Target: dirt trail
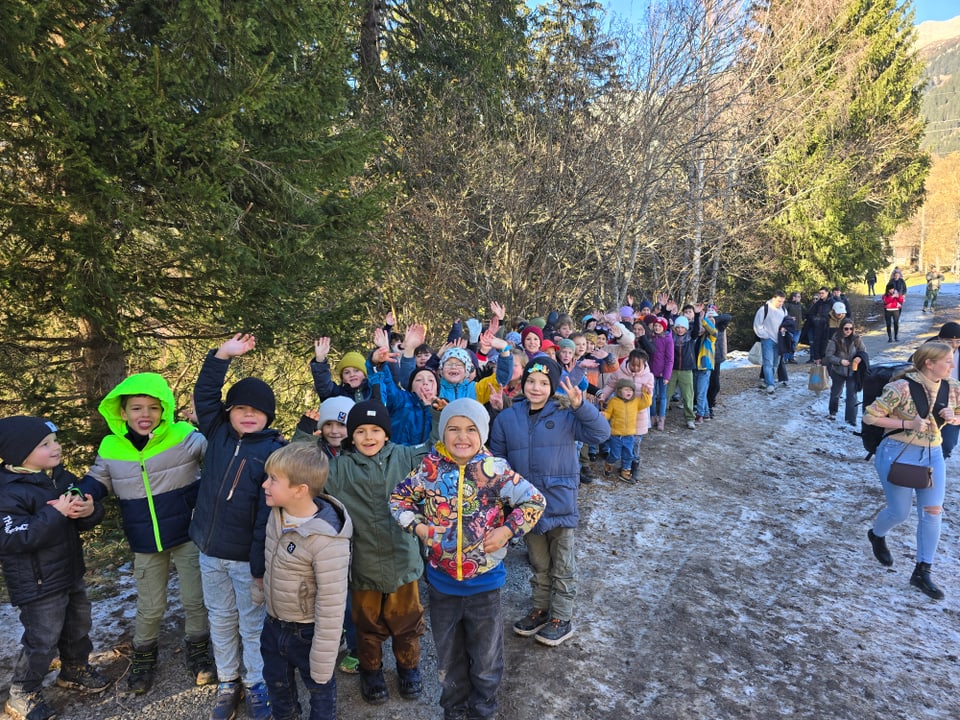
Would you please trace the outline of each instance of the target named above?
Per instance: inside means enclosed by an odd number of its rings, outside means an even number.
[[[753,389],[723,396],[717,419],[692,432],[683,428],[678,411],[671,409],[667,431],[650,434],[642,445],[645,480],[635,487],[607,478],[581,489],[582,521],[578,537],[580,582],[574,638],[554,649],[514,635],[508,626],[528,608],[528,571],[522,545],[508,556],[509,580],[503,594],[506,658],[500,717],[521,720],[627,718],[676,719],[756,718],[907,719],[960,717],[960,623],[960,544],[952,514],[958,490],[948,485],[943,536],[934,573],[948,597],[937,604],[910,587],[916,520],[912,518],[887,536],[896,564],[890,571],[875,563],[865,534],[883,499],[873,466],[864,462],[860,440],[842,424],[827,421],[827,397],[806,390],[806,365],[798,365],[788,386],[770,397]],[[212,689],[188,689],[170,639],[158,687],[144,699],[121,704],[113,693],[81,705],[68,693],[53,690],[52,696],[67,718],[205,718]],[[400,700],[394,673],[387,668],[392,700],[376,709],[361,701],[356,677],[338,675],[340,718],[425,720],[442,717],[429,631],[424,644],[425,695],[416,703]],[[905,358],[933,324],[957,318],[958,286],[946,286],[936,317],[922,314],[916,290],[908,299],[898,345],[887,344],[885,334],[872,332],[866,338],[873,360]],[[723,374],[730,387],[752,384],[753,368]],[[96,637],[108,661],[115,637]],[[960,459],[948,462],[948,484],[956,480]],[[15,644],[15,618],[7,623],[8,646]],[[111,667],[118,674],[126,663],[116,658]]]

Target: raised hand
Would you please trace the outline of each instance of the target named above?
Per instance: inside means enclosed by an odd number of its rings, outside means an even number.
[[[220,359],[228,359],[241,356],[253,349],[256,345],[256,339],[252,334],[238,333],[230,339],[223,342],[219,347],[215,355]]]
[[[373,339],[374,345],[378,348],[389,348],[389,334],[382,328],[375,328],[373,335]]]
[[[411,357],[416,348],[425,342],[426,332],[425,325],[414,323],[407,327],[403,342],[405,351],[409,348]]]
[[[500,321],[504,320],[505,314],[505,309],[503,305],[496,301],[491,301],[489,306],[491,311],[496,318]]]
[[[398,355],[397,353],[391,352],[389,347],[379,347],[372,353],[371,360],[372,364],[376,365],[380,365],[386,362],[392,361],[397,359]]]
[[[320,337],[314,341],[315,356],[316,362],[323,362],[328,354],[330,349],[331,341],[329,337]]]
[[[571,408],[575,410],[580,407],[583,401],[583,394],[579,387],[574,386],[570,380],[569,376],[562,378],[560,385],[569,399],[571,404]]]

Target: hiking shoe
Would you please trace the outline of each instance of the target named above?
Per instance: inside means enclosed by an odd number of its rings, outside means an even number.
[[[261,682],[245,688],[244,693],[246,703],[247,717],[253,720],[271,720],[272,716],[266,684]]]
[[[144,694],[151,689],[154,681],[158,653],[157,644],[140,648],[134,646],[131,664],[127,678],[127,694],[136,696]]]
[[[594,482],[594,478],[586,466],[582,466],[580,472],[580,484],[590,484]]]
[[[930,576],[931,567],[929,563],[919,562],[916,566],[914,571],[910,579],[910,584],[917,588],[926,595],[935,600],[942,600],[945,596],[943,592],[932,580]]]
[[[231,680],[233,681],[221,682],[218,685],[213,707],[208,720],[232,720],[235,718],[243,696],[243,687],[239,680]]]
[[[421,695],[423,688],[421,675],[418,667],[410,668],[404,668],[397,666],[399,681],[399,691],[401,696],[406,699],[413,699],[417,698]]]
[[[19,692],[11,694],[5,705],[4,710],[8,715],[16,720],[54,720],[57,716],[55,709],[45,701],[41,691],[29,692]]]
[[[366,671],[360,668],[361,692],[362,696],[365,701],[371,704],[380,704],[385,703],[388,699],[388,692],[382,668],[375,671]]]
[[[99,671],[89,664],[81,665],[63,665],[56,681],[57,686],[86,692],[97,693],[106,689],[111,683]]]
[[[359,671],[359,661],[355,656],[348,652],[341,660],[338,665],[338,669],[342,672],[348,674],[357,674]]]
[[[635,479],[631,470],[627,468],[620,469],[619,475],[620,479],[628,483],[632,484],[638,481]]]
[[[574,635],[570,621],[565,621],[553,618],[542,628],[537,632],[535,639],[539,642],[551,646],[555,646],[559,645]]]
[[[525,637],[535,634],[549,622],[549,615],[547,610],[539,609],[533,609],[524,617],[514,623],[513,629],[516,634]]]
[[[203,637],[195,640],[185,639],[185,660],[189,673],[194,679],[197,686],[213,684],[217,682],[217,675],[209,651],[209,637]]]
[[[892,555],[886,545],[885,538],[876,536],[870,528],[868,531],[868,538],[872,546],[873,553],[876,559],[883,565],[888,567],[893,565],[894,561]]]

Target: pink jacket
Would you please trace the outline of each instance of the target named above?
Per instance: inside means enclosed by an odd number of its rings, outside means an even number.
[[[654,376],[647,364],[640,373],[631,373],[627,368],[626,362],[615,372],[607,375],[605,386],[599,396],[604,401],[613,394],[618,380],[625,378],[633,380],[636,390],[636,397],[644,389],[652,395],[654,384]],[[637,413],[637,426],[636,435],[648,434],[650,411],[649,407]]]

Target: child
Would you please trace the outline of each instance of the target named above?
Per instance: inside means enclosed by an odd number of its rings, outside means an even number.
[[[323,492],[330,468],[325,453],[314,442],[297,442],[275,451],[266,461],[264,487],[266,503],[272,508],[266,529],[264,593],[267,614],[261,638],[264,671],[274,720],[299,720],[301,711],[294,671],[298,671],[310,695],[310,720],[334,720],[336,716],[336,680],[334,672],[340,641],[342,611],[346,599],[352,523],[343,505]]]
[[[664,430],[668,399],[667,388],[673,372],[674,348],[673,340],[666,332],[668,328],[668,321],[662,317],[655,317],[650,326],[653,333],[652,340],[654,351],[650,356],[649,366],[655,380],[653,395],[654,404],[651,411],[653,422],[658,430]]]
[[[633,350],[629,355],[627,361],[619,370],[608,377],[604,388],[600,395],[600,400],[604,401],[614,394],[617,381],[625,378],[633,381],[636,396],[646,403],[646,407],[637,414],[633,448],[633,460],[631,464],[632,483],[639,481],[639,455],[641,443],[644,435],[648,432],[650,425],[650,411],[655,380],[649,367],[647,354],[641,350]]]
[[[340,385],[332,379],[328,358],[331,342],[329,337],[321,337],[314,342],[315,357],[310,363],[315,389],[321,401],[337,396],[346,396],[357,402],[371,397],[371,390],[366,377],[366,363],[363,355],[355,351],[344,354],[334,371],[336,376],[340,381]]]
[[[603,414],[610,423],[611,429],[608,458],[604,468],[608,476],[614,471],[618,459],[620,464],[619,477],[630,484],[637,481],[633,474],[633,453],[639,414],[650,406],[651,398],[649,394],[637,396],[634,381],[627,376],[616,381],[614,388],[615,393],[609,400]]]
[[[110,684],[89,664],[91,611],[83,580],[85,570],[80,532],[96,526],[103,518],[104,508],[88,494],[81,497],[73,484],[75,477],[61,465],[61,447],[56,438],[57,427],[51,422],[37,417],[15,416],[0,419],[0,456],[4,464],[0,471],[0,515],[5,529],[0,535],[0,561],[11,603],[18,608],[23,629],[22,646],[14,665],[6,711],[11,717],[43,720],[56,717],[56,711],[43,699],[42,682],[59,650],[61,670],[56,682],[61,686],[88,692],[100,692]]]
[[[438,394],[440,398],[449,401],[463,397],[477,399],[476,382],[470,379],[470,371],[475,367],[468,351],[457,346],[445,351],[441,357],[440,368],[440,385]],[[499,351],[495,375],[496,381],[501,387],[506,385],[511,381],[513,370],[513,361],[510,344],[501,338],[490,336],[491,346]]]
[[[699,424],[710,417],[710,408],[708,396],[712,372],[716,368],[715,360],[718,331],[716,321],[718,313],[714,306],[710,306],[702,316],[700,323],[700,333],[696,346],[696,369],[694,374],[695,384],[695,406],[696,412],[695,423]]]
[[[597,445],[609,438],[610,426],[593,404],[583,402],[583,393],[567,381],[563,386],[566,396],[562,404],[553,397],[560,379],[560,367],[546,357],[536,357],[525,367],[522,386],[525,398],[504,409],[495,419],[491,433],[490,450],[495,456],[505,458],[515,470],[530,481],[547,499],[547,508],[533,532],[526,536],[529,558],[532,567],[533,609],[513,626],[516,633],[523,636],[535,635],[539,642],[553,646],[560,644],[572,636],[573,601],[576,593],[576,575],[574,534],[579,518],[577,503],[579,463],[576,441]]]
[[[203,594],[197,546],[189,539],[189,528],[200,476],[200,463],[207,445],[204,437],[188,422],[175,422],[175,398],[165,379],[156,373],[139,373],[126,378],[103,399],[98,408],[111,432],[101,442],[95,462],[84,479],[83,487],[98,501],[112,491],[119,501],[125,535],[134,553],[134,571],[137,589],[137,608],[133,644],[133,659],[127,679],[127,691],[135,696],[148,692],[153,684],[161,625],[166,608],[170,561],[176,566],[185,618],[185,661],[198,686],[217,682],[209,651],[209,628]]]
[[[428,450],[427,446],[403,446],[390,442],[391,422],[387,409],[375,399],[356,403],[347,418],[348,444],[354,450],[332,459],[328,492],[341,501],[350,513],[354,526],[354,546],[350,582],[353,619],[357,630],[357,656],[360,664],[361,694],[368,703],[379,704],[389,699],[382,667],[382,642],[391,637],[399,678],[400,695],[411,700],[422,693],[420,670],[420,636],[425,632],[417,580],[424,570],[417,542],[393,521],[388,503],[390,493],[419,463]]]
[[[503,674],[503,630],[500,589],[507,579],[503,562],[509,541],[530,531],[544,511],[545,501],[539,491],[510,468],[506,461],[492,457],[485,447],[490,419],[481,403],[464,397],[447,405],[440,414],[440,441],[417,469],[395,488],[389,502],[394,517],[402,527],[422,540],[429,553],[426,574],[429,584],[431,625],[438,656],[438,669],[442,687],[440,702],[445,717],[493,718],[497,713],[497,691]]]
[[[263,679],[260,640],[265,614],[260,597],[264,572],[264,532],[269,511],[263,493],[264,463],[271,453],[286,443],[277,431],[269,427],[275,415],[275,399],[272,389],[262,380],[248,376],[233,385],[222,402],[221,391],[232,358],[242,356],[256,346],[255,336],[239,333],[208,354],[199,373],[194,395],[200,428],[208,440],[196,506],[190,528],[190,537],[199,547],[204,597],[209,613],[210,631],[219,682],[210,720],[227,720],[234,717],[242,698],[246,696],[247,716],[256,720],[271,718],[267,692]],[[241,651],[244,674],[240,677]]]
[[[667,396],[672,395],[678,386],[681,395],[685,420],[688,429],[695,429],[693,372],[697,363],[695,342],[689,336],[689,322],[686,316],[680,315],[675,319],[673,330],[674,338],[673,368],[666,392]]]

